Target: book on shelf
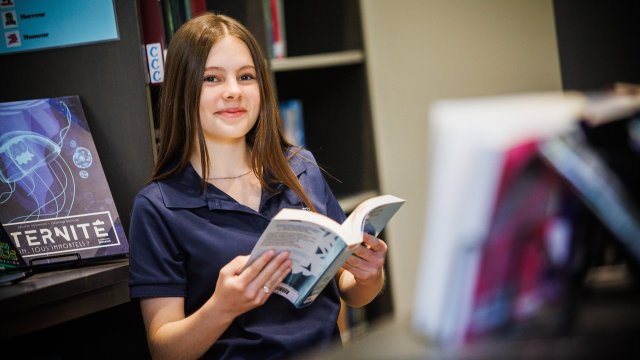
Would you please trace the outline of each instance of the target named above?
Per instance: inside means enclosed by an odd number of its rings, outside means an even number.
[[[266,37],[268,47],[267,51],[269,58],[285,58],[287,53],[283,3],[282,0],[263,0],[263,6]]]
[[[350,257],[357,246],[362,246],[364,232],[377,237],[389,221],[405,201],[392,195],[380,195],[366,200],[359,204],[341,225],[327,216],[303,209],[282,209],[271,221],[252,250],[248,264],[270,249],[280,252],[287,251],[292,262],[292,271],[274,291],[288,300],[296,307],[300,308],[311,304],[326,286],[334,277],[346,260]]]
[[[30,267],[44,267],[54,264],[76,263],[128,254],[128,243],[103,170],[80,100],[78,96],[61,97],[0,103],[0,220],[18,253]]]
[[[563,305],[568,295],[572,270],[575,243],[574,228],[580,224],[582,214],[579,200],[570,190],[558,175],[541,160],[538,151],[539,141],[530,141],[509,149],[505,153],[491,214],[488,231],[479,251],[478,264],[471,287],[468,319],[464,319],[464,333],[460,334],[464,342],[469,342],[492,333],[514,331],[519,327],[542,333],[552,331],[554,326],[562,322]],[[534,321],[542,314],[553,317],[555,321]]]
[[[285,24],[284,19],[284,13],[283,4],[282,0],[270,0],[270,5],[272,17],[273,27],[272,25],[273,37],[273,41],[272,45],[274,58],[282,58],[286,57],[287,52],[286,43]]]
[[[288,100],[280,101],[280,112],[284,127],[286,139],[293,144],[301,147],[305,147],[305,136],[304,121],[302,101],[298,99],[292,99]]]
[[[264,24],[265,56],[269,59],[274,58],[273,45],[273,20],[271,12],[270,0],[262,0],[262,12]]]
[[[186,0],[189,1],[189,9],[188,7],[189,18],[194,17],[200,15],[208,10],[207,7],[206,0]]]
[[[427,209],[422,249],[420,254],[416,293],[412,318],[414,328],[435,343],[445,346],[457,346],[531,316],[544,305],[562,298],[563,278],[570,254],[573,198],[553,171],[542,163],[536,149],[541,140],[572,129],[585,101],[584,97],[576,93],[540,93],[442,101],[435,102],[430,111],[429,127],[431,159]]]
[[[180,0],[177,1],[173,0],[159,0],[161,3],[165,32],[165,37],[168,43],[176,32],[185,22],[189,20],[189,11],[190,5],[188,1]]]
[[[141,0],[139,3],[145,54],[147,64],[146,79],[148,84],[154,85],[158,85],[162,83],[164,78],[164,52],[166,48],[165,28],[163,20],[163,12],[159,0]]]

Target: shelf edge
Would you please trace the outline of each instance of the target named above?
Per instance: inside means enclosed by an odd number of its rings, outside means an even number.
[[[346,51],[336,52],[321,54],[300,56],[283,58],[281,59],[271,59],[270,61],[271,69],[275,72],[309,69],[356,64],[362,63],[364,60],[364,54],[362,50],[350,50]]]

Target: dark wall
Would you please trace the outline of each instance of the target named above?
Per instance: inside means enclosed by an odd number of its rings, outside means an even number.
[[[553,0],[563,86],[566,90],[597,90],[610,87],[616,82],[640,83],[640,0]]]
[[[143,185],[150,174],[153,157],[149,114],[137,1],[125,0],[114,0],[120,40],[84,45],[11,54],[0,55],[0,102],[73,95],[79,95],[120,216],[127,231],[129,223],[132,200],[135,194]]]

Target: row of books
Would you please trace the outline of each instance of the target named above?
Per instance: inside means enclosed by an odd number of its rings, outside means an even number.
[[[182,24],[197,15],[207,11],[207,7],[206,0],[142,0],[139,2],[140,10],[140,14],[143,31],[143,40],[145,44],[156,43],[161,43],[164,48],[168,43],[173,35]]]
[[[154,85],[162,84],[164,77],[164,60],[166,56],[166,48],[172,36],[182,24],[193,17],[206,11],[207,7],[205,0],[143,0],[139,1],[143,40],[148,69],[147,74],[147,83]]]
[[[594,239],[594,218],[611,236],[605,238],[623,250],[625,262],[640,264],[640,157],[640,93],[614,90],[591,94],[572,92],[439,101],[431,108],[430,125],[432,166],[423,243],[413,317],[414,327],[434,342],[446,346],[457,346],[497,334],[508,335],[532,324],[546,324],[533,330],[543,332],[550,331],[568,316],[566,305],[576,277],[576,262],[585,262],[586,244]],[[556,323],[541,321],[542,314],[551,314]]]
[[[148,83],[153,85],[162,83],[164,74],[164,59],[167,46],[173,35],[181,25],[193,17],[209,10],[206,0],[140,0],[140,12],[148,71]],[[263,13],[267,48],[266,51],[269,58],[281,58],[286,57],[286,36],[283,4],[282,0],[263,0]],[[238,5],[232,2],[223,4],[211,4],[222,7],[219,9],[211,9],[234,16]]]

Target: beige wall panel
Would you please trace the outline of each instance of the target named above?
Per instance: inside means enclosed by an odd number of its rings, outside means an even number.
[[[429,107],[436,99],[469,97],[555,90],[561,90],[561,81],[554,22],[552,0],[361,0],[377,150],[382,191],[402,197],[409,200],[387,228],[390,268],[396,319],[407,319],[413,306],[418,256],[423,238],[428,180],[428,137],[427,128]]]

